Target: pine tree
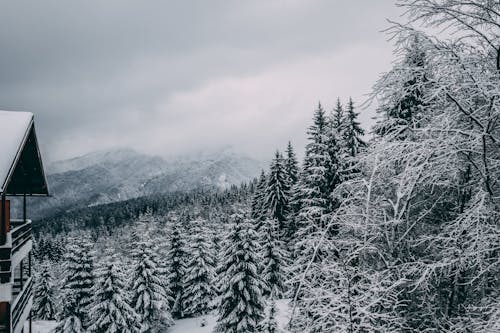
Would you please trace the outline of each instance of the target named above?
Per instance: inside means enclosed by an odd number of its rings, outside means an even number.
[[[329,137],[328,132],[329,128],[328,121],[320,103],[314,114],[313,123],[308,130],[308,136],[309,142],[306,147],[303,169],[301,177],[303,197],[301,205],[302,215],[307,215],[312,221],[318,221],[328,205],[328,166],[331,164],[328,143]]]
[[[321,224],[322,218],[328,211],[331,193],[329,183],[329,170],[331,163],[331,159],[329,149],[329,124],[321,105],[320,103],[314,113],[313,120],[313,125],[310,126],[307,133],[309,142],[306,147],[305,156],[301,174],[298,185],[298,190],[294,196],[300,200],[298,204],[300,208],[296,217],[296,223],[297,233],[294,238],[297,240],[314,231]]]
[[[337,98],[336,105],[333,111],[332,120],[332,122],[333,126],[340,135],[338,136],[341,137],[344,129],[344,112],[343,107],[341,103],[340,98]]]
[[[277,333],[281,332],[281,331],[278,326],[276,316],[276,302],[273,300],[271,300],[270,304],[266,310],[266,314],[265,318],[261,323],[259,326],[259,332],[264,333]]]
[[[89,306],[91,305],[93,296],[92,291],[92,287],[94,283],[92,244],[84,237],[79,237],[71,238],[68,244],[68,251],[65,255],[65,268],[66,276],[64,281],[63,294],[63,306],[62,313],[58,316],[61,320],[59,332],[80,332],[77,330],[84,330],[88,327],[89,321]]]
[[[256,230],[260,228],[262,221],[266,216],[265,207],[265,192],[267,184],[267,177],[264,170],[262,170],[256,186],[255,191],[252,198],[251,207],[251,217],[257,221]]]
[[[299,295],[299,286],[304,278],[305,272],[309,270],[311,274],[320,273],[322,260],[331,255],[326,247],[322,246],[321,249],[315,250],[327,227],[328,237],[332,237],[337,231],[336,226],[330,226],[331,214],[337,208],[338,203],[332,195],[333,191],[341,182],[339,155],[339,149],[337,144],[338,134],[333,125],[333,117],[328,119],[320,105],[314,114],[312,126],[308,128],[309,141],[306,147],[306,153],[299,183],[300,209],[296,218],[297,231],[294,236],[293,247],[293,262],[289,269],[292,276],[292,284],[295,298],[304,297],[303,292]],[[311,260],[314,264],[313,268],[318,270],[311,271]]]
[[[37,319],[44,320],[54,320],[56,313],[55,305],[54,288],[52,281],[52,277],[49,265],[48,264],[44,264],[38,280],[37,279],[34,295],[34,300],[33,311],[34,315]]]
[[[53,332],[56,333],[83,333],[88,332],[82,326],[82,324],[79,318],[74,315],[68,315],[61,319],[56,327]]]
[[[361,148],[366,146],[366,144],[361,137],[364,135],[364,131],[361,127],[359,122],[357,119],[360,114],[354,111],[354,103],[351,97],[349,100],[347,111],[344,122],[344,128],[343,135],[346,146],[348,152],[351,157],[355,157],[359,152]]]
[[[193,222],[194,226],[190,242],[190,258],[187,265],[185,277],[184,306],[184,315],[196,317],[207,314],[211,309],[213,300],[216,294],[216,290],[214,286],[214,261],[215,255],[212,248],[207,239],[209,233],[206,227],[206,221],[202,219],[198,219]]]
[[[243,220],[242,215],[236,214],[232,217],[234,224],[226,240],[226,247],[222,256],[224,260],[219,267],[220,277],[221,294],[218,309],[218,317],[215,332],[222,333],[246,333],[257,332],[259,323],[262,319],[264,310],[262,291],[262,282],[258,274],[259,268],[259,260],[256,256],[258,245],[255,239],[255,234],[249,222]]]
[[[138,228],[137,239],[134,243],[134,248],[132,254],[134,265],[130,280],[131,306],[139,316],[142,327],[141,331],[146,332],[162,332],[174,323],[170,314],[168,292],[165,274],[166,270],[162,268],[148,232],[145,226],[140,224]]]
[[[289,141],[287,145],[285,163],[284,161],[285,166],[285,170],[287,175],[289,186],[290,188],[296,184],[298,180],[299,174],[299,170],[298,163],[294,149],[290,141]]]
[[[262,274],[265,287],[263,294],[269,296],[273,299],[278,299],[282,297],[285,289],[284,283],[285,281],[285,264],[284,245],[279,239],[278,221],[271,219],[267,219],[261,237],[265,239],[263,246],[263,269]]]
[[[128,303],[129,296],[126,292],[126,281],[123,273],[117,263],[119,259],[115,256],[108,254],[104,260],[98,265],[96,276],[96,283],[92,290],[94,294],[95,299],[92,305],[91,312],[92,323],[89,327],[87,331],[99,333],[103,332],[116,333],[124,333],[135,332],[139,330],[141,326],[141,318]]]
[[[404,42],[408,44],[404,47],[405,54],[401,66],[397,66],[387,73],[385,82],[380,82],[384,87],[375,86],[380,91],[385,90],[383,98],[385,100],[377,110],[379,115],[377,123],[373,131],[380,136],[389,136],[398,139],[403,139],[411,134],[407,131],[412,128],[417,128],[422,126],[422,115],[426,106],[426,96],[427,92],[432,86],[431,80],[429,80],[430,70],[425,50],[421,44],[423,44],[418,35],[414,34]]]
[[[285,222],[288,211],[288,204],[290,187],[287,174],[286,172],[283,158],[279,151],[276,151],[275,156],[271,164],[265,191],[265,201],[264,206],[268,217],[278,220],[280,226],[280,230],[285,230]]]
[[[167,254],[166,263],[166,267],[168,267],[168,289],[170,292],[169,299],[171,300],[170,307],[173,318],[183,318],[183,312],[184,287],[183,283],[185,274],[186,257],[187,259],[186,250],[185,237],[179,221],[175,218],[171,220],[170,248]]]

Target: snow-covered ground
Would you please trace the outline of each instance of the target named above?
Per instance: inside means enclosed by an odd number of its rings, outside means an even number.
[[[187,319],[177,320],[175,325],[169,329],[169,333],[212,333],[216,323],[216,316],[211,315],[206,316],[206,325],[203,327],[200,326],[202,318],[200,317]],[[288,323],[290,316],[290,310],[288,304],[290,300],[278,300],[277,303],[277,308],[278,312],[277,319],[280,328],[284,330],[285,327]]]
[[[206,320],[205,326],[201,327],[203,317],[177,320],[174,326],[167,331],[169,333],[212,333],[216,323],[216,317],[213,315],[204,316]],[[290,310],[288,304],[289,300],[278,300],[277,305],[278,312],[277,319],[278,323],[282,329],[287,325],[290,317]],[[32,333],[47,333],[56,327],[56,321],[34,321]],[[28,332],[27,325],[24,332]]]
[[[32,333],[47,333],[51,331],[56,327],[57,323],[58,322],[52,321],[34,321],[32,325]],[[28,322],[26,322],[24,332],[29,332]]]

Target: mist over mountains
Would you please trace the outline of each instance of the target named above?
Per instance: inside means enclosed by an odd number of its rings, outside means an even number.
[[[187,155],[165,158],[140,153],[131,149],[118,149],[94,152],[70,159],[53,162],[46,166],[48,180],[51,197],[47,199],[30,198],[30,209],[29,216],[36,219],[75,209],[113,202],[121,201],[148,195],[181,191],[189,191],[195,189],[223,189],[235,184],[245,182],[257,176],[263,166],[262,162],[239,154],[231,148],[226,148],[208,152],[200,152]]]

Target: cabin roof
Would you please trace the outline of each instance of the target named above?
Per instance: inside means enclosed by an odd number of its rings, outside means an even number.
[[[29,112],[0,111],[0,194],[13,195],[37,195],[48,196],[48,188],[35,131],[33,114]]]

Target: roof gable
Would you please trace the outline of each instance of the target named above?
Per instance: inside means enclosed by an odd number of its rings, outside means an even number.
[[[41,159],[34,126],[33,118],[33,114],[28,112],[16,112],[0,111],[0,192],[9,195],[19,195],[25,193],[29,195],[48,195],[47,184]]]

